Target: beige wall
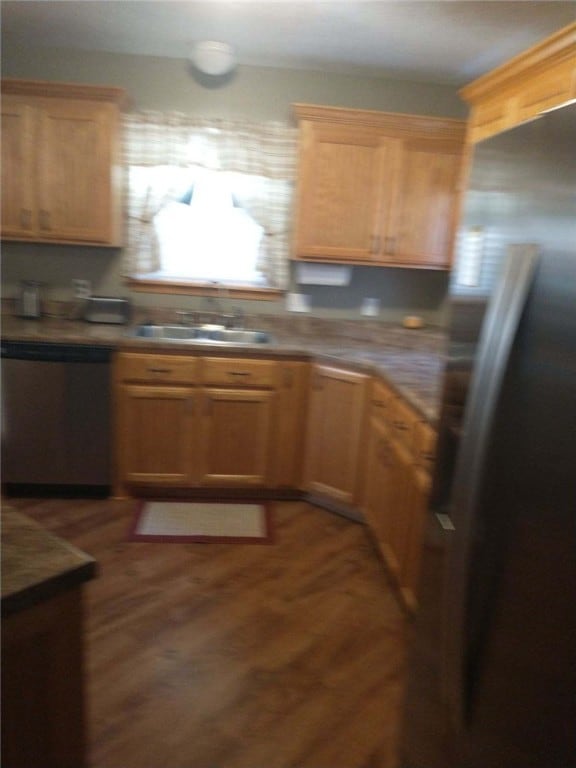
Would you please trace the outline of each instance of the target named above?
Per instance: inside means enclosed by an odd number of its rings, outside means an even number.
[[[35,49],[31,51],[11,46],[10,40],[2,40],[2,75],[6,77],[71,81],[119,86],[128,90],[130,109],[173,109],[210,116],[247,117],[257,120],[292,121],[290,104],[299,102],[455,117],[464,117],[464,109],[452,87],[387,79],[347,76],[310,71],[241,67],[230,80],[216,88],[195,80],[186,61],[98,52],[86,53],[65,49]],[[431,271],[365,268],[358,267],[353,270],[352,284],[345,288],[292,287],[311,296],[313,313],[325,316],[356,317],[363,296],[381,299],[383,319],[395,320],[407,313],[420,313],[431,323],[442,323],[447,276]],[[78,277],[90,278],[94,293],[102,295],[128,295],[121,278],[121,251],[101,249],[13,244],[3,244],[2,296],[13,296],[21,279],[40,279],[48,285],[48,295],[62,300],[70,296],[70,279]],[[176,305],[192,309],[199,301],[192,297],[173,298],[135,294],[132,300],[145,305]],[[244,302],[246,311],[284,311],[284,303]]]

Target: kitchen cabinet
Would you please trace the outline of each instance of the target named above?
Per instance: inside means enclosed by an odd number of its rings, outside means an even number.
[[[2,80],[2,239],[51,243],[81,243],[87,245],[116,246],[121,244],[121,205],[120,106],[124,93],[122,89],[10,80]]]
[[[468,133],[468,141],[473,144],[527,121],[546,111],[560,106],[576,98],[576,23],[567,26],[466,86],[459,93],[471,108]]]
[[[129,487],[135,485],[186,487],[264,487],[271,483],[273,425],[275,412],[276,361],[238,358],[199,358],[191,356],[126,352],[118,355],[115,372],[117,399],[117,495],[125,495]]]
[[[356,503],[358,496],[358,485],[364,423],[366,394],[369,377],[363,374],[323,365],[315,365],[312,371],[305,467],[305,489],[351,505]]]
[[[199,484],[206,486],[267,486],[270,482],[273,411],[275,401],[276,361],[235,358],[205,358],[202,362],[204,425],[200,455],[200,469]]]
[[[117,485],[122,489],[118,495],[124,495],[126,484],[148,484],[162,486],[183,486],[194,483],[196,460],[194,435],[198,433],[200,423],[197,387],[199,380],[199,362],[197,358],[164,354],[120,353],[114,363],[116,405]]]
[[[435,431],[419,418],[418,414],[386,385],[378,381],[373,383],[370,407],[368,442],[362,509],[389,572],[397,586],[406,606],[411,609],[416,608],[416,590],[418,582],[420,557],[430,485],[430,471],[434,461]]]
[[[194,484],[194,443],[193,436],[198,427],[197,404],[198,397],[191,387],[171,387],[155,384],[150,386],[131,384],[122,385],[121,396],[121,428],[123,437],[122,456],[122,479],[128,483],[143,483],[156,485],[181,486]]]
[[[309,378],[309,363],[294,361],[278,362],[278,377],[276,393],[276,416],[273,430],[274,438],[272,447],[273,455],[273,486],[281,488],[300,488],[302,481],[304,436],[307,420]]]
[[[302,105],[294,105],[300,128],[300,149],[296,223],[295,258],[303,260],[426,268],[449,268],[457,209],[459,181],[462,163],[465,123],[456,120]]]

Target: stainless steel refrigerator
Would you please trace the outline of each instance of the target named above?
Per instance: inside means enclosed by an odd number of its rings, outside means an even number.
[[[576,103],[545,113],[535,120],[477,144],[474,152],[458,237],[457,260],[451,279],[451,329],[439,434],[439,457],[429,511],[419,594],[420,607],[413,628],[400,752],[401,768],[576,768]]]

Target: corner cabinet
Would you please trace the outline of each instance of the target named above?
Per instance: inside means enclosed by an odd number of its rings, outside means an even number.
[[[446,268],[450,266],[465,134],[465,122],[450,119],[301,105],[294,105],[300,128],[300,148],[296,222],[295,257],[300,260],[428,268]]]
[[[120,246],[122,225],[121,206],[122,182],[120,151],[120,107],[125,96],[122,89],[32,81],[2,80],[2,239],[7,240],[111,246]]]
[[[364,420],[366,395],[369,377],[363,374],[322,365],[315,365],[312,370],[305,466],[304,486],[306,490],[353,506],[358,500],[360,459],[363,443]]]

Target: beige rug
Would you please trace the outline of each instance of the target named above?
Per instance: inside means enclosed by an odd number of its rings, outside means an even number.
[[[143,502],[138,510],[130,532],[130,540],[138,541],[176,542],[180,543],[193,542],[266,543],[271,541],[270,515],[268,506],[260,503],[202,501],[198,502],[155,500]]]

